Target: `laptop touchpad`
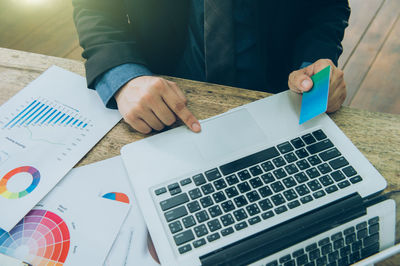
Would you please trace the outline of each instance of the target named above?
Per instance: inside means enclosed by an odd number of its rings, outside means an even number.
[[[207,160],[221,159],[222,156],[229,154],[233,154],[261,143],[267,141],[267,137],[263,132],[247,109],[244,108],[234,111],[206,120],[201,123],[202,127],[201,133],[192,135],[196,144],[202,155]]]

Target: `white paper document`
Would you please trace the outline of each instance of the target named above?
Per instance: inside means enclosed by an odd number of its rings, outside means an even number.
[[[117,110],[106,109],[95,91],[87,89],[85,78],[57,67],[51,67],[7,102],[0,106],[0,228],[9,231],[57,184],[78,161],[122,118]]]
[[[9,232],[0,229],[0,253],[10,256],[35,265],[102,265],[110,249],[129,210],[128,206],[96,196],[91,193],[83,193],[84,189],[78,192],[75,188],[80,186],[78,179],[73,182],[68,182],[62,186],[58,186],[40,202]]]

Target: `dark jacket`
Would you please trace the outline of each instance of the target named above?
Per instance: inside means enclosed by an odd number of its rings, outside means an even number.
[[[123,63],[137,63],[145,65],[154,73],[168,75],[173,75],[177,63],[182,55],[186,39],[188,12],[190,0],[73,0],[74,10],[74,19],[79,36],[81,46],[84,48],[83,57],[87,59],[86,66],[86,71],[88,86],[93,89],[95,79],[108,70]],[[287,88],[287,79],[290,72],[299,68],[302,62],[313,62],[322,58],[329,58],[336,64],[342,50],[341,44],[350,13],[350,9],[347,0],[259,0],[264,25],[261,25],[262,45],[266,62],[264,70],[267,76],[269,92],[277,92]]]

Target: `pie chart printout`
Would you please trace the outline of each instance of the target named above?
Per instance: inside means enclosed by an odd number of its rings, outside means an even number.
[[[34,265],[51,265],[60,266],[64,264],[67,258],[70,246],[70,235],[69,230],[65,222],[56,214],[49,211],[38,209],[33,209],[9,232],[0,229],[0,253],[28,262]]]
[[[8,199],[18,199],[23,197],[29,194],[36,188],[39,183],[40,179],[40,172],[35,168],[31,166],[23,166],[14,169],[8,172],[5,176],[0,179],[0,195]],[[25,189],[19,192],[12,192],[7,189],[7,183],[16,175],[21,173],[26,173],[32,176],[32,181],[30,185]]]
[[[111,192],[103,195],[103,198],[107,198],[108,199],[117,201],[129,204],[130,202],[129,198],[126,194],[118,192]]]

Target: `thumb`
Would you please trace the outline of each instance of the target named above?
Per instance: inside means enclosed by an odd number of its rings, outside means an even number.
[[[300,69],[302,70],[295,71],[290,74],[289,78],[289,82],[288,84],[290,89],[296,92],[300,93],[308,91],[312,88],[313,84],[313,83],[310,77],[305,73],[304,69]]]

